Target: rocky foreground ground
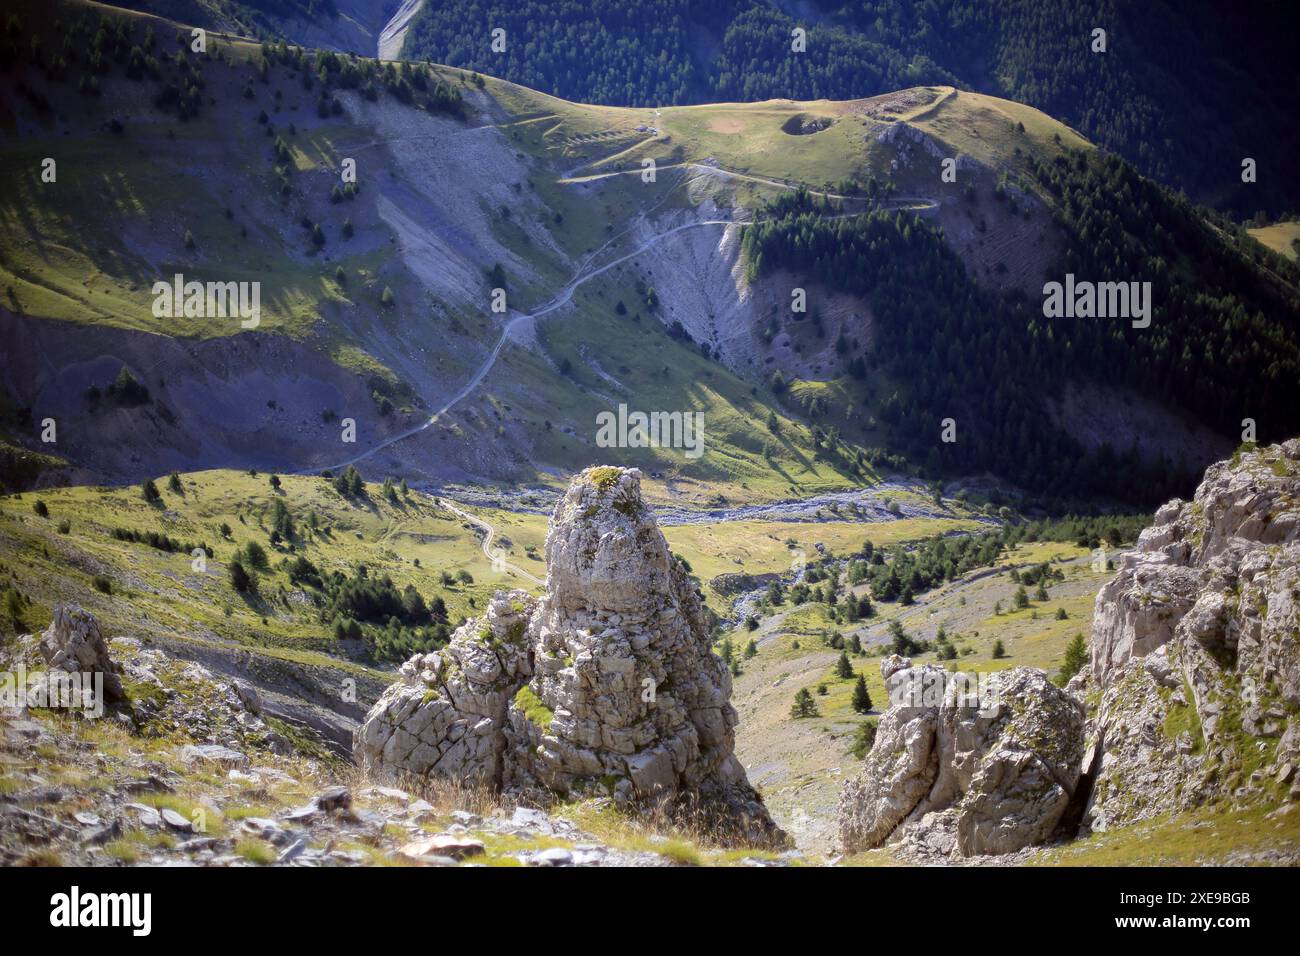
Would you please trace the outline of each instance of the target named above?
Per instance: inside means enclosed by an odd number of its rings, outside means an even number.
[[[198,664],[176,660],[133,637],[104,641],[92,616],[64,607],[44,638],[25,638],[15,656],[49,674],[51,660],[66,649],[81,650],[81,664],[117,675],[124,693],[100,718],[90,719],[43,708],[12,707],[0,712],[0,865],[174,865],[235,866],[276,864],[300,866],[410,865],[657,866],[709,862],[778,866],[801,859],[797,854],[713,852],[667,833],[622,825],[609,800],[592,800],[549,811],[520,806],[484,790],[410,780],[406,786],[378,785],[335,757],[305,730],[288,726],[264,714],[253,689],[219,678]]]

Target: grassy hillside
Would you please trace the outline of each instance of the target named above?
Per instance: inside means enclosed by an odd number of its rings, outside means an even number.
[[[1294,221],[1277,223],[1272,225],[1250,228],[1247,232],[1265,246],[1292,261],[1296,261],[1300,256],[1300,223]]]
[[[54,418],[79,438],[57,454],[94,475],[131,480],[156,472],[237,465],[304,473],[355,461],[370,477],[547,482],[596,460],[614,459],[736,499],[779,498],[851,486],[898,467],[955,478],[986,470],[1050,496],[1154,499],[1178,491],[1210,446],[1254,416],[1265,438],[1293,428],[1295,267],[1097,153],[1078,133],[1030,107],[937,84],[859,100],[632,108],[578,105],[501,80],[446,67],[392,63],[213,36],[201,54],[167,21],[70,0],[49,7],[21,1],[7,39],[0,156],[19,173],[0,207],[4,332],[10,342],[33,341],[1,382],[21,422]],[[1157,291],[1158,334],[1039,322],[1036,300],[1045,274],[1123,275],[1137,262]],[[1137,427],[1115,431],[1097,448],[1053,411],[1063,386],[1106,385],[1110,401],[1142,394],[1172,418],[1194,414],[1210,438],[1145,450]],[[599,448],[596,415],[618,407],[703,412],[708,452],[697,458],[672,448]],[[230,318],[156,315],[153,284],[179,273],[195,281],[260,282],[262,313],[256,330]],[[149,393],[130,408],[98,400],[124,367]],[[938,442],[939,422],[965,409],[958,443]],[[810,293],[807,316],[789,311],[793,286]],[[355,447],[340,444],[343,419],[359,424]],[[958,183],[941,179],[941,158],[958,160]],[[56,180],[45,182],[46,154],[58,163]],[[347,159],[358,163],[355,184],[342,178]]]
[[[159,498],[148,502],[142,488],[71,487],[0,497],[0,580],[5,591],[24,598],[0,624],[8,634],[44,628],[56,603],[73,601],[94,612],[114,633],[146,633],[239,647],[293,661],[371,667],[401,660],[413,645],[441,643],[458,622],[480,613],[496,589],[520,587],[536,592],[544,575],[546,516],[487,507],[456,506],[495,530],[491,549],[502,565],[483,552],[481,529],[424,493],[367,483],[358,492],[340,491],[332,479],[221,470],[160,477],[154,482]],[[754,574],[789,569],[792,547],[814,555],[820,543],[832,553],[856,549],[867,539],[881,546],[975,525],[958,517],[867,522],[726,521],[665,527],[668,541],[705,582],[719,573],[741,570]],[[340,588],[329,579],[353,580],[361,567],[368,582],[391,579],[395,593],[413,587],[427,606],[440,608],[427,622],[401,626],[400,640],[387,634],[393,625],[385,611],[361,617],[356,606],[339,603]],[[237,561],[254,577],[256,586],[240,592],[233,583],[231,565]],[[339,636],[337,624],[358,622],[361,631]],[[710,601],[722,612],[728,606],[709,588]],[[195,565],[195,549],[207,549],[202,570]],[[250,544],[261,549],[265,560],[249,559]]]
[[[648,7],[626,0],[583,3],[455,1],[425,4],[408,31],[402,54],[487,72],[576,101],[658,107],[729,100],[760,101],[776,98],[845,100],[923,84],[942,84],[1023,101],[1061,118],[1162,181],[1240,215],[1295,209],[1295,129],[1297,74],[1280,7],[1266,2],[1226,7],[1203,0],[1178,5],[1150,4],[943,0],[920,5],[888,0],[849,4],[826,0],[794,7],[744,0],[702,6],[677,0]],[[1245,186],[1237,176],[1243,155],[1257,158],[1280,175]],[[504,52],[488,45],[493,27],[507,31]],[[792,52],[792,30],[806,30],[805,51]],[[1107,51],[1093,52],[1095,29],[1106,30]]]

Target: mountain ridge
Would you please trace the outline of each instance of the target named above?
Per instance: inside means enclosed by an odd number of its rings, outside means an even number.
[[[742,248],[755,220],[799,189],[837,195],[823,219],[906,209],[880,225],[888,242],[917,227],[932,251],[953,250],[956,297],[984,296],[1003,324],[1032,323],[1015,294],[1030,295],[1059,254],[1076,256],[1079,226],[1060,213],[1096,154],[1077,134],[1028,107],[950,88],[922,88],[848,102],[729,104],[641,110],[573,105],[496,79],[435,67],[396,66],[218,38],[207,72],[175,57],[156,61],[162,87],[203,83],[210,112],[173,125],[134,96],[140,80],[107,73],[100,96],[74,97],[52,82],[58,116],[102,116],[105,95],[128,110],[121,132],[97,134],[120,159],[114,228],[135,240],[107,257],[69,227],[92,197],[73,182],[54,191],[29,178],[8,210],[18,222],[41,194],[54,201],[41,215],[54,255],[36,253],[30,226],[0,259],[10,277],[6,321],[17,356],[25,322],[65,318],[161,329],[144,306],[151,275],[179,268],[270,281],[261,327],[236,339],[289,338],[290,367],[318,370],[293,394],[266,394],[267,412],[248,407],[235,366],[207,382],[225,416],[299,458],[247,458],[252,467],[319,469],[351,460],[394,473],[415,467],[443,478],[534,479],[582,467],[596,451],[585,425],[629,387],[667,407],[690,405],[691,381],[707,382],[726,462],[721,469],[649,449],[634,464],[697,479],[761,482],[774,497],[855,480],[902,452],[932,478],[992,471],[1021,484],[1041,470],[1039,459],[1011,468],[995,433],[975,422],[982,451],[948,460],[931,438],[942,409],[922,404],[882,368],[880,302],[807,273],[767,275]],[[205,424],[213,450],[199,453],[177,422],[195,413],[164,393],[195,381],[193,364],[156,369],[129,358],[55,353],[73,343],[47,334],[47,358],[17,363],[9,381],[10,433],[59,390],[64,420],[81,429],[106,413],[122,422],[115,458],[82,444],[78,463],[117,481],[168,469],[227,464],[238,451],[215,418]],[[1218,233],[1208,261],[1246,260],[1238,285],[1205,286],[1203,300],[1240,294],[1247,322],[1270,281],[1295,301],[1289,265],[1217,226]],[[184,172],[167,158],[173,137],[215,160],[229,149],[211,139],[216,121],[242,145],[238,178],[214,179],[202,195],[143,193],[143,182]],[[1128,458],[1138,472],[1171,489],[1213,447],[1236,444],[1219,433]],[[147,380],[153,405],[98,413],[71,396],[108,385],[115,360]],[[362,448],[330,451],[333,414],[359,423]],[[178,340],[232,336],[234,327],[182,321],[166,329]],[[1054,457],[1086,462],[1107,450],[1082,451],[1060,415]],[[363,172],[356,189],[340,200],[330,175],[354,152]],[[793,285],[813,291],[812,322],[782,317]],[[1287,428],[1281,396],[1253,411],[1267,437]],[[505,279],[512,335],[487,308],[492,285]],[[58,129],[58,120],[19,99],[10,101],[31,129]],[[428,429],[422,425],[480,373],[486,383]],[[629,323],[652,347],[620,350],[609,331]],[[1061,482],[1070,469],[1060,464],[1051,480],[1067,496],[1096,496],[1098,488]],[[1132,370],[1129,381],[1107,383],[1102,402],[1143,389]],[[1140,228],[1122,239],[1140,253],[1165,252]],[[962,184],[943,183],[938,166],[951,149]],[[74,380],[48,381],[48,361],[84,371]],[[500,427],[508,437],[488,460],[481,444]],[[1105,496],[1147,486],[1145,478],[1105,485]],[[138,215],[163,198],[161,228]],[[1047,396],[1031,400],[1019,414],[1040,419]],[[978,338],[964,346],[983,363],[994,358]],[[34,172],[35,154],[16,146],[12,156]],[[143,437],[132,437],[131,418],[153,418]],[[119,31],[112,48],[126,60],[131,38]],[[523,422],[504,414],[506,406],[536,409]],[[1173,393],[1199,400],[1186,374]],[[79,164],[88,142],[62,145]],[[655,182],[640,181],[645,160],[655,160]],[[1130,444],[1121,432],[1111,452],[1123,458]],[[263,237],[257,257],[243,250],[251,236]],[[1279,356],[1295,351],[1282,325]],[[779,431],[753,427],[772,414]],[[673,381],[676,366],[692,369],[686,381]],[[308,67],[318,58],[324,86]]]

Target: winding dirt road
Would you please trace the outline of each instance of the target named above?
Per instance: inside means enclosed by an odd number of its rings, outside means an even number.
[[[426,420],[387,439],[345,460],[324,467],[331,471],[346,468],[429,428],[472,393],[492,369],[504,346],[521,324],[536,320],[568,304],[579,287],[618,266],[640,255],[658,242],[684,231],[709,226],[735,226],[752,225],[763,220],[709,219],[681,224],[644,240],[634,249],[594,269],[589,268],[591,261],[632,228],[625,229],[582,260],[577,273],[564,289],[543,306],[530,313],[515,313],[505,324],[493,348],[470,380],[453,396]],[[938,205],[932,200],[908,197],[886,200],[882,207],[896,209],[925,209]],[[691,163],[678,165],[698,167],[711,172],[722,172],[742,178],[756,179],[745,174],[732,173],[713,166]],[[865,213],[860,212],[845,212],[827,218],[851,218]],[[788,189],[797,188],[777,181],[758,179],[771,185]],[[851,199],[809,190],[812,195]],[[319,472],[322,468],[302,469],[299,474]],[[609,173],[591,178],[601,178],[618,173]]]

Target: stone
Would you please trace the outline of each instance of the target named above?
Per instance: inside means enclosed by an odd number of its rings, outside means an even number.
[[[284,814],[283,819],[287,822],[301,824],[306,824],[316,819],[321,814],[319,808],[313,804],[308,804],[303,806],[293,809]]]
[[[332,812],[347,809],[352,805],[352,796],[348,789],[342,786],[335,786],[322,791],[314,796],[312,802],[315,807],[324,812]]]
[[[424,859],[430,857],[445,857],[456,861],[484,853],[485,844],[480,840],[459,834],[444,833],[410,842],[402,846],[398,851],[402,856],[414,859]]]
[[[276,844],[284,841],[287,837],[287,833],[281,824],[274,820],[266,818],[249,817],[241,821],[240,829],[244,832]]]
[[[188,765],[205,764],[224,770],[228,770],[246,767],[249,761],[246,755],[231,748],[215,744],[198,744],[181,747],[179,754],[180,761]]]
[[[411,799],[410,795],[405,791],[397,788],[380,786],[366,788],[363,792],[364,795],[370,797],[379,797],[405,804],[409,803]]]
[[[155,808],[135,803],[126,803],[123,808],[135,812],[138,816],[138,821],[141,826],[150,829],[156,829],[162,826],[163,822],[160,814]]]
[[[522,828],[548,835],[553,832],[551,822],[547,814],[538,809],[525,807],[516,807],[510,819],[511,827]]]
[[[1078,784],[1085,737],[1084,711],[1079,701],[1050,682],[1043,671],[1022,666],[994,673],[981,684],[969,675],[949,673],[937,665],[907,666],[904,659],[887,659],[881,663],[891,704],[879,722],[876,739],[859,775],[845,783],[839,806],[840,842],[847,853],[902,840],[944,857],[1010,853],[1049,840],[1064,815]]]
[[[276,864],[281,865],[287,864],[302,856],[308,847],[306,840],[302,839],[297,839],[280,853],[277,857]]]
[[[193,823],[178,812],[169,808],[164,808],[159,812],[163,823],[170,828],[182,832],[194,832],[194,827]]]
[[[598,466],[576,476],[554,510],[547,533],[547,591],[538,601],[521,591],[496,593],[483,617],[462,624],[445,648],[409,658],[353,737],[356,762],[371,776],[430,776],[504,792],[527,803],[545,805],[557,798],[608,796],[627,808],[685,811],[723,840],[783,848],[788,839],[776,826],[734,755],[735,714],[729,670],[711,650],[711,619],[691,575],[671,551],[642,495],[638,470]]]
[[[251,714],[258,715],[262,714],[262,702],[258,691],[252,686],[240,681],[235,681],[233,688],[234,692],[241,705]]]
[[[81,839],[83,844],[96,846],[104,844],[121,837],[123,830],[120,821],[114,820],[110,823],[93,827],[83,833]]]
[[[72,674],[102,674],[104,696],[109,702],[124,699],[120,667],[112,660],[98,621],[93,615],[75,605],[68,604],[55,606],[52,622],[42,636],[37,648],[50,669]]]
[[[531,855],[526,859],[529,865],[546,867],[563,866],[571,865],[574,861],[574,855],[570,850],[560,847],[553,847]]]

